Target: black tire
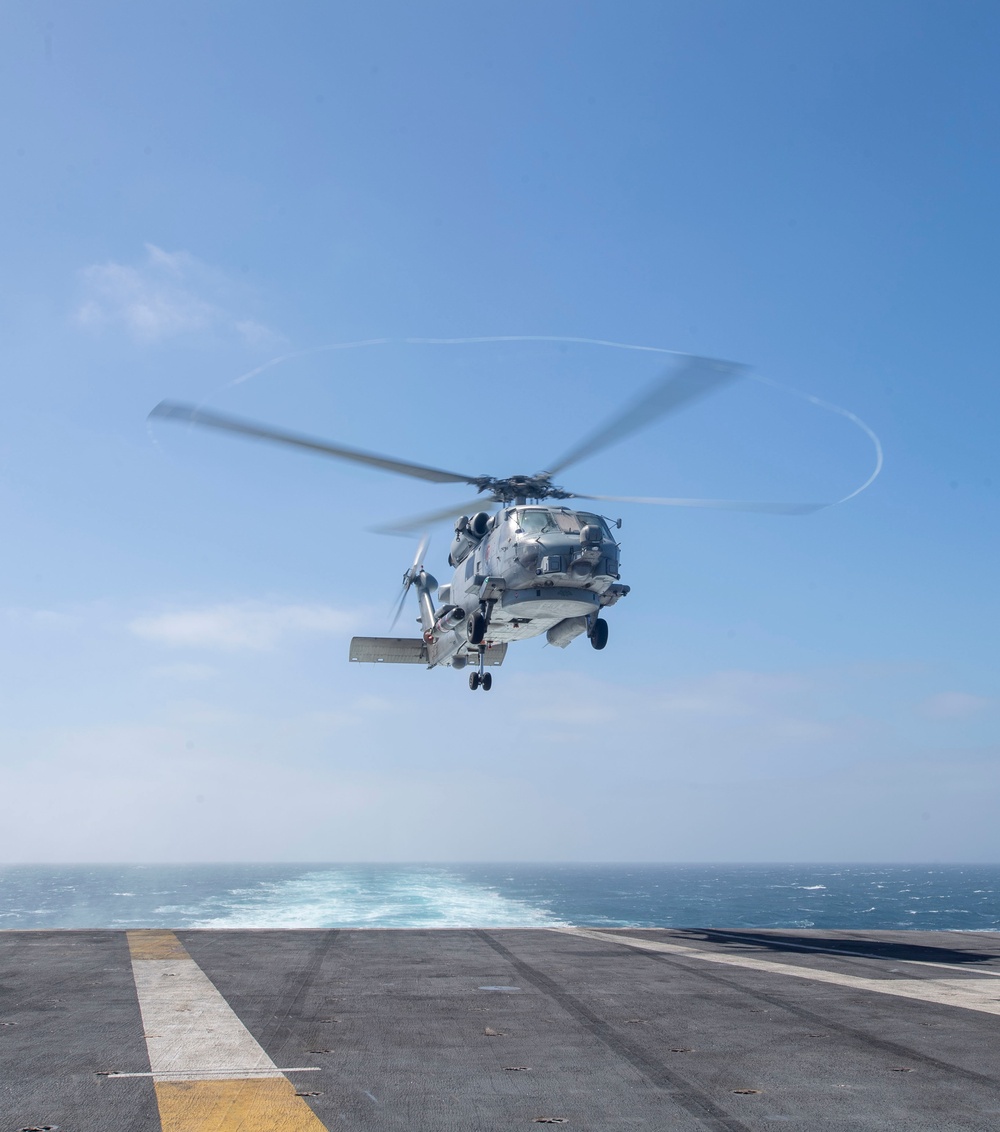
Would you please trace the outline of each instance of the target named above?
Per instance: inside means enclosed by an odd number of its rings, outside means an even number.
[[[590,637],[590,641],[593,648],[597,650],[603,650],[607,644],[608,638],[608,623],[602,619],[598,618],[595,623]]]
[[[486,618],[479,612],[475,612],[467,618],[466,625],[467,637],[470,644],[477,645],[481,644],[486,634],[487,626]]]
[[[480,679],[480,685],[484,691],[489,691],[492,686],[492,674],[488,672],[485,672]]]
[[[478,689],[480,685],[480,676],[477,670],[469,674],[469,684],[470,690],[474,691]]]

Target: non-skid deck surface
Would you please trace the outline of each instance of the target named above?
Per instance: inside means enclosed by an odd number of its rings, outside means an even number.
[[[353,1129],[417,1132],[502,1132],[550,1123],[592,1132],[782,1129],[984,1130],[1000,1128],[1000,937],[985,933],[570,930],[88,932],[0,932],[0,1132],[47,1127],[74,1132],[316,1132]]]

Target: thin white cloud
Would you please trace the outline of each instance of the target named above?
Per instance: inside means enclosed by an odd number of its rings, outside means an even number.
[[[667,719],[671,728],[709,721],[718,726],[744,726],[755,719],[774,718],[776,712],[787,712],[792,704],[801,709],[814,689],[808,680],[795,674],[731,670],[711,673],[699,678],[644,688],[628,695],[619,688],[611,698],[593,678],[561,674],[536,680],[523,711],[532,718],[553,723],[573,723],[582,726],[619,719],[624,722],[633,719],[637,713],[647,721],[656,720],[658,729]]]
[[[982,712],[995,705],[996,701],[990,698],[957,691],[949,691],[930,696],[919,705],[918,710],[920,714],[929,719],[944,720],[964,719]]]
[[[357,616],[323,604],[301,605],[272,605],[256,602],[220,604],[200,609],[169,612],[136,618],[129,625],[131,632],[144,639],[173,647],[200,648],[230,651],[264,651],[274,648],[282,638],[297,635],[323,635],[342,636],[353,630]]]
[[[11,627],[19,627],[48,632],[76,629],[82,622],[80,613],[42,609],[33,610],[21,607],[9,607],[0,610],[0,618]]]
[[[198,663],[179,663],[154,667],[151,671],[152,676],[178,682],[202,682],[213,679],[218,673],[218,669],[209,665]]]
[[[838,702],[838,689],[824,687],[824,680],[795,673],[768,673],[734,670],[706,674],[698,678],[659,681],[631,688],[606,684],[594,677],[565,673],[537,676],[518,688],[518,717],[533,723],[538,741],[554,760],[567,749],[581,771],[611,757],[620,773],[666,775],[677,781],[722,783],[757,777],[762,773],[813,774],[821,767],[842,763],[871,748],[880,727],[878,720],[830,709]],[[615,736],[609,748],[607,735]]]
[[[725,717],[751,718],[770,712],[775,704],[788,702],[810,691],[809,683],[800,675],[785,673],[770,673],[741,670],[723,670],[683,684],[664,693],[658,702],[660,710],[669,715],[716,718]]]
[[[234,337],[253,347],[275,346],[281,336],[235,307],[244,305],[247,300],[237,282],[185,251],[168,252],[152,244],[145,244],[145,258],[137,265],[112,262],[91,265],[80,272],[83,295],[73,314],[77,325],[89,329],[123,328],[138,342],[147,343],[196,334],[215,333]]]
[[[252,347],[269,348],[275,346],[281,337],[264,324],[252,319],[242,319],[235,322],[234,328],[247,345]]]

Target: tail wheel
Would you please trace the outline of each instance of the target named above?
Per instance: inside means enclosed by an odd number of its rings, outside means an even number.
[[[481,644],[485,636],[487,628],[486,619],[481,612],[476,612],[467,618],[466,623],[467,638],[470,644],[477,645]]]
[[[590,637],[590,641],[593,648],[597,650],[603,650],[607,644],[609,631],[607,622],[599,618],[595,622]]]
[[[469,684],[470,690],[474,691],[479,688],[481,680],[480,675],[477,670],[469,674]]]
[[[491,672],[485,672],[480,679],[480,685],[484,691],[488,691],[491,689],[493,680]]]

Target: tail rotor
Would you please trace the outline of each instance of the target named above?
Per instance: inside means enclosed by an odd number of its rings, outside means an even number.
[[[425,533],[419,542],[412,564],[404,574],[403,579],[403,589],[396,605],[390,628],[394,628],[399,619],[409,591],[423,570],[423,560],[430,542],[430,535]]]

